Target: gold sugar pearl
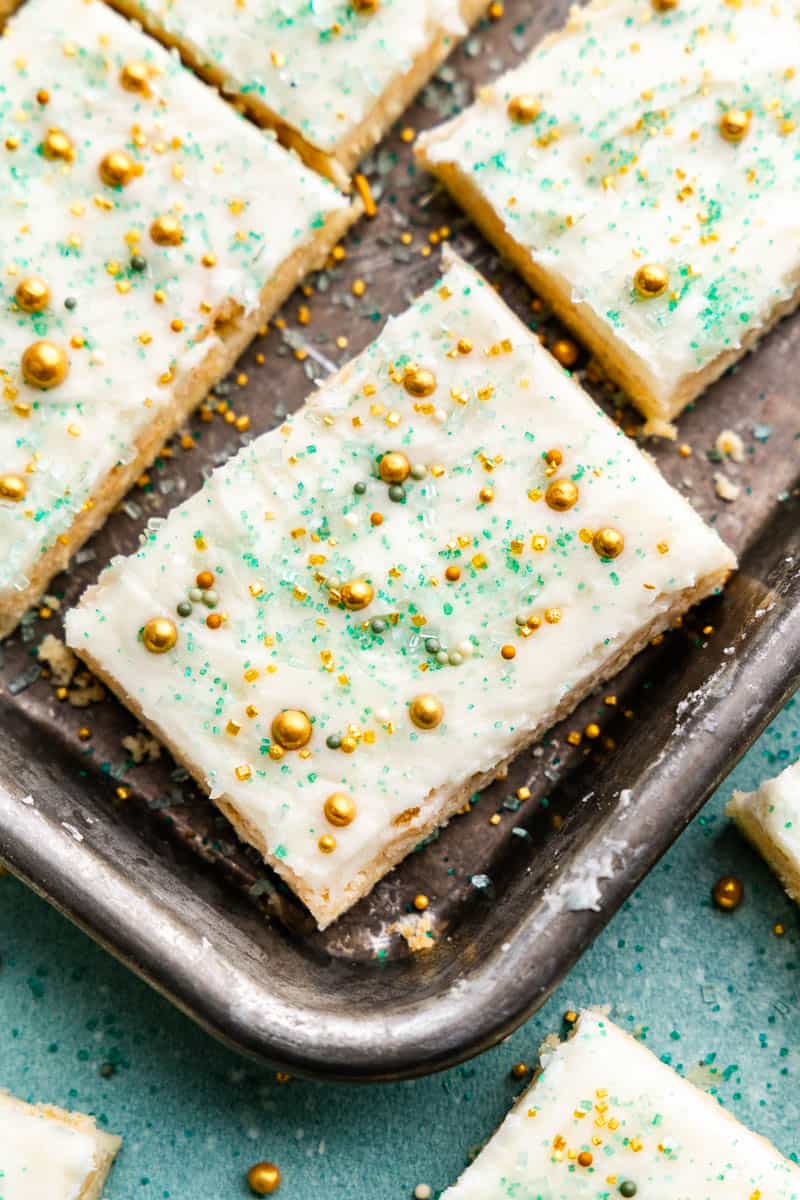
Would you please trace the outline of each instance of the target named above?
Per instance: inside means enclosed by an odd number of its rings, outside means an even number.
[[[351,0],[351,6],[354,11],[362,15],[371,15],[378,11],[380,4],[380,0]]]
[[[555,511],[562,512],[568,511],[577,503],[579,496],[579,490],[576,484],[570,479],[562,478],[555,480],[549,485],[545,494],[545,499],[548,506]]]
[[[579,357],[579,350],[577,345],[569,339],[563,338],[558,338],[552,343],[550,348],[551,352],[560,365],[568,369],[574,366]]]
[[[273,719],[271,727],[271,735],[274,742],[285,750],[299,750],[306,746],[312,737],[312,724],[306,713],[300,710],[285,709]]]
[[[441,723],[444,713],[443,705],[435,696],[425,693],[417,696],[412,700],[409,709],[409,715],[412,722],[419,730],[429,731],[434,729]]]
[[[407,393],[413,397],[419,399],[428,397],[436,390],[437,382],[433,372],[425,368],[411,366],[406,369],[403,378],[403,385]]]
[[[250,1168],[247,1174],[247,1183],[253,1193],[261,1196],[274,1193],[279,1187],[281,1182],[281,1171],[274,1163],[263,1161],[255,1164]]]
[[[147,95],[150,89],[149,82],[149,70],[147,64],[142,61],[134,61],[123,65],[119,75],[119,83],[125,91],[136,94]]]
[[[325,854],[329,854],[334,852],[337,844],[334,836],[329,834],[323,834],[318,840],[318,847],[321,852]]]
[[[577,1157],[577,1162],[579,1166],[587,1168],[593,1164],[593,1156],[591,1152],[587,1151],[581,1151]]]
[[[327,797],[324,806],[324,814],[329,823],[337,827],[345,827],[351,824],[357,813],[355,802],[347,793],[337,792]]]
[[[0,475],[0,500],[3,500],[16,503],[21,502],[25,497],[27,491],[27,487],[24,479],[21,476],[11,473]]]
[[[669,275],[667,270],[662,264],[654,263],[641,265],[634,277],[634,287],[639,296],[644,299],[652,299],[661,296],[667,289],[669,282]]]
[[[42,390],[49,390],[61,384],[69,373],[69,359],[65,350],[57,344],[47,340],[33,342],[24,352],[21,362],[23,378],[28,385]]]
[[[504,644],[501,648],[501,656],[504,660],[509,661],[513,660],[516,656],[516,648],[511,644]]]
[[[457,582],[461,576],[461,569],[458,565],[452,564],[445,569],[445,579],[449,582]]]
[[[480,489],[478,496],[479,500],[482,504],[486,504],[491,503],[494,499],[495,493],[493,487],[487,485]]]
[[[50,92],[46,89],[42,88],[42,89],[37,90],[36,97],[37,102],[40,106],[44,107],[48,105],[50,101]]]
[[[153,221],[150,227],[150,236],[154,243],[161,246],[180,246],[183,241],[183,230],[179,221],[172,215],[166,214],[160,216]]]
[[[196,577],[196,586],[201,589],[206,591],[213,588],[214,584],[214,576],[212,572],[207,570],[205,570],[198,573]]]
[[[680,0],[651,0],[652,6],[655,11],[661,13],[665,13],[677,9]]]
[[[547,451],[545,455],[545,460],[548,466],[560,466],[563,462],[563,454],[559,449],[554,448]]]
[[[411,468],[409,461],[403,453],[395,451],[391,451],[384,454],[379,462],[378,469],[380,477],[386,484],[401,484],[408,478]]]
[[[513,1065],[511,1069],[511,1074],[514,1079],[526,1079],[529,1073],[529,1067],[523,1060]]]
[[[176,626],[171,619],[163,616],[150,619],[145,625],[142,634],[142,639],[145,649],[154,654],[162,654],[168,652],[176,645],[178,634]]]
[[[359,611],[367,607],[374,598],[374,589],[370,583],[363,579],[357,578],[343,584],[340,589],[341,599],[346,608],[351,611]]]
[[[131,183],[137,172],[136,163],[125,151],[118,150],[109,152],[102,158],[98,168],[100,177],[104,184],[110,187],[126,187]]]
[[[612,527],[605,527],[598,530],[592,538],[592,547],[599,557],[606,559],[613,559],[618,557],[624,549],[624,537],[620,531]]]
[[[512,121],[518,124],[529,124],[536,119],[540,111],[540,106],[534,97],[528,94],[522,94],[512,98],[507,104],[507,112]]]
[[[72,141],[67,134],[57,128],[50,128],[47,133],[42,144],[42,152],[45,158],[52,160],[73,161],[75,157],[75,149]]]
[[[726,141],[736,143],[742,140],[748,132],[750,124],[750,116],[746,111],[733,108],[725,111],[722,115],[719,122],[719,132]]]
[[[738,878],[731,876],[722,876],[715,884],[712,890],[712,898],[716,907],[723,911],[733,911],[741,905],[744,897],[744,887]]]
[[[50,300],[50,290],[47,284],[41,277],[31,276],[21,281],[16,288],[15,295],[16,302],[20,309],[26,312],[33,313],[39,312],[46,308]]]

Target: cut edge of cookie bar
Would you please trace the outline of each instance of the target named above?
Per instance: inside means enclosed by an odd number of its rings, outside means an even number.
[[[339,142],[334,152],[330,153],[308,141],[297,129],[273,112],[255,93],[244,93],[231,90],[231,82],[218,64],[205,62],[194,49],[169,33],[155,14],[141,10],[136,0],[105,0],[109,5],[136,22],[165,45],[178,50],[185,63],[204,79],[219,89],[225,98],[232,101],[260,125],[274,129],[281,143],[296,151],[310,167],[328,178],[343,190],[348,191],[351,185],[351,175],[362,158],[373,149],[453,50],[458,40],[451,32],[439,30],[425,49],[417,55],[406,73],[396,76],[381,95],[372,111]],[[460,14],[467,28],[471,28],[488,7],[488,0],[460,0]],[[11,0],[12,6],[20,0]]]
[[[747,353],[780,321],[800,305],[800,284],[789,299],[779,303],[768,313],[761,325],[752,327],[737,348],[724,351],[698,372],[684,376],[668,398],[661,397],[658,383],[647,363],[611,334],[610,326],[599,317],[587,303],[574,303],[570,282],[558,272],[542,267],[524,246],[511,236],[495,210],[456,162],[434,162],[426,151],[440,139],[445,139],[465,114],[436,128],[419,140],[415,149],[417,159],[425,169],[438,178],[483,234],[512,265],[527,283],[590,350],[610,378],[623,389],[639,410],[649,419],[671,421],[714,382]]]
[[[764,782],[756,791],[750,793],[735,791],[725,810],[744,836],[761,855],[780,881],[789,897],[796,903],[800,904],[800,862],[792,858],[772,837],[768,828],[761,818],[760,810],[762,803],[768,802],[763,795],[764,789],[778,782],[782,776]],[[789,767],[783,774],[792,774],[792,784],[796,782],[798,809],[800,811],[800,762]]]
[[[180,429],[217,381],[226,375],[261,328],[306,275],[323,266],[333,248],[362,213],[361,203],[357,200],[347,208],[328,215],[324,224],[312,241],[298,248],[285,260],[262,290],[258,307],[248,315],[223,316],[217,327],[218,341],[197,369],[188,375],[174,391],[171,406],[164,405],[152,423],[136,441],[136,451],[131,461],[115,466],[104,479],[93,497],[93,504],[80,511],[65,537],[66,543],[56,540],[32,566],[28,585],[24,589],[0,591],[0,639],[10,634],[29,607],[36,602],[54,575],[66,568],[73,555],[103,524],[114,507],[156,457],[162,445]]]
[[[67,1126],[94,1139],[95,1144],[96,1162],[95,1168],[85,1181],[76,1200],[100,1200],[107,1180],[117,1154],[122,1146],[122,1139],[117,1136],[98,1129],[94,1118],[78,1112],[67,1111],[47,1104],[32,1105],[18,1099],[5,1090],[0,1089],[0,1112],[4,1106],[23,1113],[32,1113],[41,1115],[49,1121]]]
[[[710,1093],[688,1081],[641,1042],[610,1019],[607,1007],[595,1006],[581,1011],[566,1038],[562,1041],[555,1032],[544,1039],[539,1048],[539,1062],[530,1085],[524,1090],[473,1161],[452,1185],[442,1193],[442,1200],[470,1200],[476,1193],[473,1184],[473,1172],[480,1167],[482,1156],[503,1133],[509,1120],[523,1113],[543,1113],[545,1109],[536,1109],[537,1087],[549,1064],[571,1050],[571,1043],[584,1032],[586,1026],[602,1026],[606,1036],[610,1036],[618,1047],[621,1073],[625,1070],[625,1053],[632,1053],[648,1064],[650,1077],[655,1081],[663,1078],[666,1087],[677,1088],[701,1110],[701,1115],[724,1126],[725,1130],[745,1135],[753,1148],[758,1148],[776,1164],[797,1171],[796,1165],[785,1157],[770,1140],[745,1125]],[[611,1166],[610,1161],[602,1169],[604,1176]],[[614,1096],[613,1079],[607,1090]]]
[[[322,931],[371,891],[375,884],[412,852],[428,836],[445,825],[463,809],[470,796],[489,785],[528,746],[537,742],[548,729],[569,715],[585,697],[617,674],[658,635],[671,627],[677,619],[702,600],[721,591],[733,569],[726,566],[700,579],[695,586],[674,596],[671,605],[633,637],[619,646],[611,659],[563,698],[560,704],[534,725],[521,731],[510,753],[483,775],[474,776],[452,792],[442,795],[440,808],[427,824],[415,827],[410,833],[401,834],[382,848],[369,865],[348,882],[338,903],[327,901],[322,894],[304,884],[303,880],[280,859],[271,853],[262,832],[240,813],[231,799],[223,793],[213,801],[233,826],[240,838],[257,849],[265,861],[291,888],[311,912]],[[140,707],[113,676],[80,644],[70,642],[71,647],[95,675],[169,751],[173,758],[188,771],[206,794],[207,782],[203,770],[169,738],[165,737],[157,722],[147,720]],[[102,584],[86,589],[80,604],[92,604],[95,594],[102,591]]]

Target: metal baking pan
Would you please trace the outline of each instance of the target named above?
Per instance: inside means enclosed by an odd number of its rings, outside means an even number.
[[[36,646],[47,633],[61,634],[59,615],[32,618],[1,648],[0,693],[0,857],[16,874],[215,1035],[244,1052],[291,1072],[368,1081],[425,1073],[464,1059],[502,1038],[538,1007],[800,682],[800,416],[794,391],[800,359],[800,320],[789,319],[680,420],[680,441],[694,450],[688,458],[664,440],[649,447],[670,480],[687,493],[742,557],[741,570],[726,590],[636,660],[607,692],[591,698],[436,838],[421,848],[324,934],[167,756],[134,767],[121,739],[137,732],[133,719],[111,698],[82,709],[62,700],[37,667]],[[409,146],[397,130],[368,165],[382,196],[378,217],[352,231],[345,261],[323,275],[312,297],[295,296],[271,331],[244,356],[237,375],[211,400],[251,419],[245,436],[222,416],[192,422],[192,450],[178,440],[51,591],[69,606],[112,554],[131,551],[147,518],[164,513],[201,484],[203,473],[300,403],[319,377],[371,341],[382,321],[435,279],[443,225],[459,251],[492,279],[515,310],[551,340],[559,331],[441,192],[413,169]],[[508,2],[504,20],[482,27],[448,63],[400,125],[423,129],[467,101],[471,83],[497,73],[566,17],[567,2],[538,6]],[[420,891],[429,896],[433,948],[414,954],[394,927]],[[743,464],[714,463],[717,434],[736,429],[746,448]],[[639,422],[603,385],[592,390],[626,428]],[[717,469],[741,487],[733,504],[719,499],[713,484]],[[594,735],[573,746],[566,733],[587,728]],[[297,322],[303,302],[311,308],[311,324]],[[352,294],[356,278],[368,284],[362,297]],[[524,784],[532,795],[520,803],[515,792]]]

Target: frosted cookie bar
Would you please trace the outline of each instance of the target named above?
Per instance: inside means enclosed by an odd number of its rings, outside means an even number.
[[[121,1143],[120,1138],[98,1130],[91,1117],[46,1106],[36,1107],[23,1103],[0,1090],[0,1194],[3,1200],[100,1200],[110,1170]]]
[[[800,100],[800,29],[793,8],[748,0],[597,0],[572,14],[566,29],[545,39],[520,66],[482,90],[472,108],[419,140],[420,160],[442,180],[486,234],[591,349],[646,416],[672,419],[797,302],[800,271],[796,119]]]
[[[637,449],[600,411],[473,269],[455,260],[442,279],[280,428],[254,441],[150,533],[138,554],[114,561],[67,619],[68,642],[185,763],[236,827],[294,888],[323,927],[355,901],[515,755],[690,605],[721,586],[734,563],[733,555]]]
[[[319,267],[356,212],[335,188],[234,112],[165,50],[101,3],[82,0],[29,0],[10,21],[0,42],[0,246],[0,635],[8,632],[70,555],[93,531],[209,388],[228,369],[265,319],[311,267]]]
[[[790,897],[800,904],[800,761],[786,768],[778,777],[766,781],[753,793],[735,792],[726,810],[743,833],[762,855],[778,876]]]
[[[190,65],[243,104],[256,119],[277,129],[282,140],[300,151],[307,161],[345,187],[358,160],[372,148],[486,7],[488,0],[320,0],[310,5],[307,0],[242,2],[231,0],[109,0],[171,46],[177,46]]]
[[[506,1200],[510,1197],[600,1200],[634,1196],[656,1200],[691,1197],[697,1200],[759,1200],[799,1200],[800,1170],[764,1139],[743,1127],[710,1096],[685,1081],[640,1044],[596,1011],[584,1012],[572,1036],[563,1045],[545,1043],[541,1052],[541,1073],[460,1180],[443,1194],[442,1200]]]

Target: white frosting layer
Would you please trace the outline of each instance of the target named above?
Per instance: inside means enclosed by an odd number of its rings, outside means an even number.
[[[124,0],[131,12],[155,19],[169,36],[189,48],[197,62],[224,72],[229,90],[258,100],[312,144],[329,154],[369,116],[394,78],[405,74],[438,34],[444,32],[456,38],[467,32],[460,16],[458,0],[379,0],[375,12],[357,12],[348,0],[246,0],[203,0]]]
[[[0,41],[0,474],[22,475],[28,486],[24,502],[0,502],[0,592],[25,586],[31,565],[70,525],[111,467],[132,460],[135,442],[218,341],[208,326],[230,299],[250,313],[258,304],[260,292],[291,253],[314,238],[326,217],[347,207],[339,192],[238,115],[156,43],[99,2],[28,0]],[[68,351],[71,366],[65,383],[42,393],[22,382],[20,364],[24,350],[40,337],[50,339]],[[104,154],[124,149],[144,170],[123,190],[105,186],[97,171]],[[43,277],[51,291],[50,307],[38,315],[21,312],[13,305],[17,284],[30,275]],[[152,70],[148,97],[126,91],[118,82],[122,65],[144,60]],[[181,246],[156,246],[149,233],[152,222],[164,213],[178,216],[184,233]],[[39,150],[52,127],[64,130],[74,145],[75,161],[49,160]],[[147,260],[143,272],[131,267],[134,252]],[[50,100],[43,106],[35,97],[44,87]],[[73,337],[85,340],[82,349],[71,345]]]
[[[765,838],[776,847],[793,871],[800,875],[800,761],[787,768],[775,778],[766,781],[753,793],[735,792],[727,810],[737,820],[740,816],[753,821]]]
[[[796,163],[800,125],[800,28],[793,5],[761,0],[680,0],[676,9],[660,15],[647,0],[601,0],[574,14],[564,33],[546,39],[521,65],[485,89],[467,112],[420,141],[432,164],[456,163],[495,212],[510,236],[542,267],[565,280],[575,305],[586,305],[623,347],[646,365],[649,391],[667,406],[680,381],[741,344],[800,283],[800,184]],[[642,301],[633,290],[633,274],[646,263],[660,263],[669,271],[669,285],[663,296]],[[729,108],[751,111],[750,129],[739,143],[727,142],[719,132],[720,117]],[[530,95],[541,109],[533,124],[515,124],[506,112],[510,98]]]
[[[67,621],[69,643],[93,656],[186,757],[202,768],[213,796],[225,796],[263,835],[275,859],[322,898],[340,902],[350,881],[399,835],[430,824],[452,791],[499,762],[638,632],[704,577],[734,563],[730,552],[621,431],[611,423],[472,269],[459,262],[281,428],[254,441],[151,532],[137,555],[115,561]],[[309,751],[269,758],[271,721],[284,707],[305,710],[315,723]],[[175,611],[202,570],[214,571],[223,627],[208,630],[202,603],[184,620]],[[407,479],[405,502],[393,502],[376,469],[382,453],[395,450],[426,470],[424,479]],[[581,498],[569,512],[557,513],[542,498],[551,481],[544,455],[554,448],[564,457],[557,476],[576,481]],[[369,579],[376,595],[361,613],[329,605],[328,580]],[[177,622],[176,649],[156,659],[142,645],[139,632],[147,620],[163,613]],[[434,731],[420,732],[409,720],[408,704],[418,693],[433,693],[444,706],[444,720]],[[330,829],[322,813],[325,798],[340,789],[354,797],[359,815],[347,828]],[[623,532],[626,549],[613,562],[602,560],[583,538],[604,525]],[[400,381],[409,362],[433,371],[437,390],[425,400],[413,399]],[[325,745],[329,735],[347,736],[352,725],[358,746],[351,755]],[[442,665],[424,643],[433,636],[462,663]],[[530,637],[520,637],[515,615],[538,617],[542,626]],[[319,836],[335,834],[336,852],[320,853]],[[460,567],[460,580],[448,582],[446,568]],[[562,612],[557,624],[541,618],[555,608]],[[500,654],[505,644],[517,651],[510,662]]]
[[[91,1134],[71,1127],[34,1109],[23,1105],[0,1093],[0,1197],[4,1200],[77,1200],[88,1178],[97,1167],[96,1140]]]
[[[781,1156],[771,1145],[739,1124],[712,1099],[682,1079],[650,1052],[597,1012],[584,1012],[573,1037],[555,1049],[545,1046],[542,1053],[543,1071],[460,1181],[444,1193],[443,1200],[604,1200],[633,1195],[642,1200],[797,1200],[800,1195],[800,1170]],[[587,1166],[577,1160],[580,1154],[591,1156]]]

